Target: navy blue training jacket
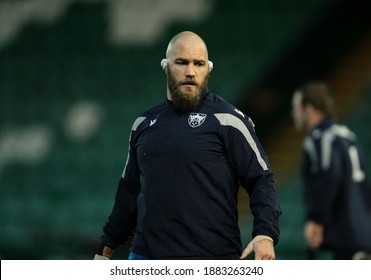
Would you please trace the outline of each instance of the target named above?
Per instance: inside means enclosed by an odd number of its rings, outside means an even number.
[[[248,192],[250,199],[250,206],[254,219],[252,236],[267,235],[273,238],[276,245],[279,238],[279,217],[281,213],[275,178],[265,153],[255,133],[252,121],[241,112],[220,97],[207,90],[199,108],[193,112],[179,111],[168,99],[146,112],[135,121],[132,128],[128,158],[118,188],[113,209],[108,221],[103,229],[102,244],[114,248],[127,240],[134,230],[131,251],[153,258],[195,258],[237,255],[241,253],[241,240],[238,224],[237,195],[240,184]]]
[[[310,132],[304,143],[304,154],[302,170],[305,186],[306,219],[319,223],[324,225],[324,240],[322,248],[345,252],[355,252],[361,250],[371,251],[371,209],[370,204],[371,200],[368,183],[366,166],[364,154],[356,137],[346,126],[340,125],[329,119],[323,122]]]

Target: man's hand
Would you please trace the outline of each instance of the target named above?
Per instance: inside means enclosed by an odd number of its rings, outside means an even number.
[[[102,255],[96,254],[95,253],[94,260],[109,260],[111,259],[107,257]]]
[[[323,226],[320,224],[316,223],[312,221],[308,221],[305,225],[304,231],[304,235],[307,242],[309,246],[312,250],[316,250],[319,249],[323,241]]]
[[[274,260],[275,258],[275,253],[274,249],[273,240],[271,237],[262,235],[258,235],[250,242],[242,253],[240,259],[245,259],[250,253],[254,251],[255,253],[255,260]]]
[[[101,249],[101,252],[99,252],[94,256],[94,260],[110,260],[114,252],[115,251],[111,248],[107,246],[103,246],[102,244],[100,251]]]

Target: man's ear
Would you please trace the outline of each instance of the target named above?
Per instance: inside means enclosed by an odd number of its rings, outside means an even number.
[[[303,112],[304,110],[307,114],[311,114],[316,111],[316,110],[313,105],[309,104],[308,104],[304,106],[303,107]]]
[[[213,63],[213,62],[209,60],[208,59],[209,73],[213,70],[213,66],[214,68]]]
[[[161,60],[160,64],[163,70],[167,73],[168,60],[165,58]]]

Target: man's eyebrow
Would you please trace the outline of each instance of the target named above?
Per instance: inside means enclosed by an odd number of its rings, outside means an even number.
[[[198,63],[206,63],[206,60],[202,59],[195,59],[194,61]]]
[[[185,58],[179,57],[174,60],[176,61],[188,61],[190,60]]]
[[[194,61],[196,63],[201,63],[206,64],[206,60],[202,59],[190,59],[179,57],[174,60],[175,61],[180,61],[190,63],[188,62]]]

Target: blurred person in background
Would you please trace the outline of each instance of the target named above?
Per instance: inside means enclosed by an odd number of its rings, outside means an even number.
[[[208,52],[205,42],[195,33],[187,31],[177,34],[169,43],[166,54],[166,59],[162,59],[161,65],[167,76],[167,90],[166,99],[137,118],[132,127],[127,161],[119,183],[112,212],[103,228],[100,247],[94,259],[110,259],[115,249],[132,237],[129,259],[244,259],[253,251],[256,259],[276,259],[274,245],[279,241],[279,217],[281,213],[275,177],[264,151],[255,133],[253,124],[249,117],[208,89],[208,78],[213,66],[208,59]],[[241,241],[237,209],[237,195],[240,184],[249,193],[250,207],[254,218],[252,236],[252,240],[243,251]]]
[[[308,259],[318,258],[318,253],[322,253],[323,257],[328,251],[332,259],[353,259],[366,258],[371,251],[371,224],[370,193],[365,167],[365,158],[355,134],[345,126],[335,123],[334,100],[327,84],[320,81],[313,81],[303,85],[294,92],[292,100],[292,115],[296,129],[308,133],[305,139],[303,148],[302,177],[304,185],[305,215],[304,235],[308,248]]]

